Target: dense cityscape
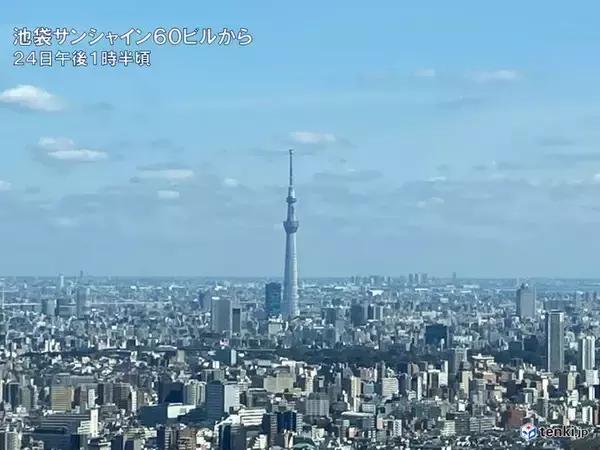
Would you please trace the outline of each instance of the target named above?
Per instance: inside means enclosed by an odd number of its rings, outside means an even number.
[[[585,280],[470,279],[454,274],[443,278],[417,272],[402,276],[355,276],[344,279],[298,279],[296,196],[293,178],[293,151],[289,154],[284,282],[272,279],[134,279],[61,274],[54,278],[18,277],[2,279],[1,418],[0,449],[181,449],[401,449],[426,450],[526,448],[595,448],[594,431],[600,423],[600,382],[596,362],[596,337],[600,328],[599,281]]]

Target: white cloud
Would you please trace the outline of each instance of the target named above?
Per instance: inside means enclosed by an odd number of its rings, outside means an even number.
[[[48,153],[48,157],[60,161],[85,162],[96,162],[103,161],[108,159],[108,155],[105,153],[100,151],[85,149],[74,149],[70,150],[63,150],[53,151]]]
[[[58,217],[50,220],[50,223],[55,226],[61,228],[72,228],[78,226],[79,222],[75,219],[70,217]]]
[[[180,194],[178,191],[170,190],[160,190],[158,191],[157,192],[157,197],[162,200],[175,200],[180,198]]]
[[[45,137],[38,140],[38,146],[49,151],[66,150],[74,148],[74,143],[72,140],[64,138]]]
[[[7,89],[0,94],[0,103],[19,106],[26,109],[48,112],[57,112],[63,110],[64,106],[60,100],[54,95],[34,86],[28,85],[19,85],[14,88]]]
[[[233,188],[233,187],[237,187],[240,185],[239,181],[233,178],[225,178],[222,182],[223,186]]]
[[[297,131],[290,133],[290,137],[296,142],[304,144],[315,144],[334,143],[338,141],[334,135],[330,133],[320,133],[305,131]]]
[[[138,178],[142,180],[156,180],[179,181],[188,179],[193,177],[194,173],[192,169],[170,168],[166,168],[162,169],[145,169],[140,171]]]
[[[429,182],[434,183],[440,182],[444,182],[448,181],[447,177],[443,176],[435,176],[437,177],[433,177],[428,180]]]
[[[499,70],[491,71],[483,71],[475,73],[468,77],[473,81],[478,83],[499,82],[507,82],[516,81],[519,79],[519,75],[516,71],[512,70],[504,69]]]
[[[414,76],[418,78],[434,78],[438,75],[435,69],[419,69],[414,72]]]
[[[433,197],[425,201],[421,201],[417,202],[417,207],[421,209],[422,209],[438,205],[441,205],[445,203],[444,199],[437,197]]]
[[[11,190],[12,189],[12,185],[11,183],[6,181],[0,180],[0,192],[6,192]]]
[[[61,138],[46,137],[40,139],[38,142],[38,147],[46,152],[47,157],[54,160],[64,162],[98,162],[108,160],[109,158],[108,154],[102,151],[81,148],[77,148],[72,140]]]

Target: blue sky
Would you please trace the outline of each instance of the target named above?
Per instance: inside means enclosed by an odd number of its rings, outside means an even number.
[[[599,62],[600,32],[596,20],[600,6],[591,1],[563,2],[381,1],[370,7],[358,2],[199,2],[126,4],[110,0],[86,5],[69,1],[4,6],[0,22],[0,118],[3,141],[0,156],[0,268],[2,274],[53,274],[57,272],[124,275],[279,275],[283,271],[286,151],[291,145],[297,149],[298,242],[300,275],[400,274],[419,270],[442,276],[455,272],[468,276],[594,276],[600,220],[600,121]],[[128,50],[151,50],[151,67],[13,67],[13,52],[33,50],[13,47],[13,28],[43,26],[121,34],[134,27],[146,32],[159,28],[247,29],[254,41],[249,45],[157,46],[148,42]],[[85,39],[76,46],[51,47],[52,51],[110,51],[105,39],[92,48]]]

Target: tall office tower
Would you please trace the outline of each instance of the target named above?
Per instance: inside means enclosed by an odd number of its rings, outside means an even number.
[[[452,341],[452,339],[450,331],[450,327],[443,324],[438,323],[426,325],[425,330],[425,344],[428,345],[438,346],[442,345],[448,347]]]
[[[200,311],[206,311],[209,309],[210,301],[210,295],[209,293],[205,291],[199,290],[198,293],[198,306]]]
[[[11,405],[11,407],[13,410],[22,404],[21,403],[20,390],[20,386],[19,382],[13,381],[4,385],[4,394],[3,392],[4,401]]]
[[[164,379],[159,382],[158,389],[158,400],[160,404],[169,403],[183,403],[184,387],[184,383],[179,381],[173,381],[169,379]]]
[[[158,428],[157,433],[157,446],[159,450],[167,450],[171,449],[175,446],[177,439],[177,429],[172,426],[165,426],[163,425]]]
[[[132,389],[129,383],[118,382],[113,384],[113,401],[116,406],[120,409],[130,411],[130,403],[132,396]]]
[[[20,391],[21,405],[28,411],[32,411],[37,409],[38,403],[38,399],[39,395],[38,390],[36,386],[29,384],[31,385],[21,386]]]
[[[201,405],[203,402],[205,384],[197,380],[193,379],[187,381],[183,389],[183,403],[187,405]]]
[[[467,353],[467,348],[452,348],[451,355],[449,363],[449,373],[456,375],[461,369],[461,364],[468,362]]]
[[[296,221],[295,208],[296,198],[293,183],[293,150],[289,150],[289,181],[288,194],[286,199],[287,205],[287,217],[283,224],[286,235],[285,264],[282,309],[282,314],[284,318],[292,318],[299,315],[298,298],[298,276],[297,265],[296,242],[296,233],[300,222]]]
[[[0,432],[0,450],[21,450],[22,435],[18,431],[14,431],[9,429],[5,429]]]
[[[50,385],[50,408],[55,412],[70,412],[72,407],[73,395],[73,389],[70,385],[55,384]]]
[[[269,318],[278,316],[281,314],[282,298],[282,285],[276,282],[272,282],[265,285],[265,310]]]
[[[64,274],[60,273],[59,275],[58,286],[58,290],[61,294],[65,289],[65,281]]]
[[[212,330],[217,333],[225,333],[223,332],[231,333],[232,329],[232,304],[230,299],[216,297],[212,299],[211,310],[211,318]]]
[[[219,450],[244,450],[248,448],[247,441],[247,435],[246,428],[240,424],[228,423],[230,424],[224,424],[219,427]]]
[[[359,303],[355,303],[351,305],[350,312],[350,320],[353,326],[357,327],[364,326],[367,321],[367,312],[364,304]]]
[[[546,312],[546,348],[547,370],[550,372],[559,372],[563,370],[564,366],[564,312],[554,310]]]
[[[239,385],[234,382],[224,382],[217,380],[209,382],[206,386],[205,407],[207,420],[216,421],[221,419],[225,414],[229,414],[231,408],[238,409],[240,402],[240,394]]]
[[[76,293],[76,318],[81,319],[88,315],[90,290],[89,288],[82,287],[78,287]]]
[[[95,403],[100,406],[107,404],[113,403],[113,396],[114,392],[112,383],[99,383],[98,388],[97,395]]]
[[[242,328],[242,315],[241,308],[239,307],[233,307],[232,310],[232,333],[235,334],[241,334]]]
[[[536,304],[535,291],[529,285],[525,284],[521,284],[516,293],[516,312],[518,317],[523,318],[535,318],[536,314]]]
[[[578,368],[581,374],[586,370],[594,369],[595,365],[595,336],[582,336],[579,341],[578,345],[579,359]]]

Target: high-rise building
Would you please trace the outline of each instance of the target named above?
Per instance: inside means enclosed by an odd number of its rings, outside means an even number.
[[[439,346],[443,342],[444,345],[447,346],[451,343],[450,328],[446,325],[437,323],[435,324],[426,325],[425,330],[425,341],[426,345],[430,345]]]
[[[521,284],[521,286],[517,289],[516,294],[516,313],[518,317],[523,318],[534,318],[536,315],[536,305],[535,290],[526,284]]]
[[[113,384],[113,401],[115,405],[124,410],[131,410],[130,406],[132,397],[132,386],[128,383],[119,382]]]
[[[466,348],[453,348],[451,352],[451,356],[449,362],[449,373],[456,375],[459,371],[463,363],[467,362],[467,357],[468,353]]]
[[[225,413],[229,413],[231,408],[238,409],[240,402],[240,396],[239,385],[234,382],[225,382],[218,380],[210,381],[206,386],[206,397],[205,402],[206,416],[208,420],[217,421],[222,418]]]
[[[160,426],[157,431],[157,445],[159,450],[168,450],[172,448],[176,444],[177,436],[177,432],[176,428],[172,427]]]
[[[247,443],[247,438],[246,429],[240,424],[228,423],[230,424],[224,424],[219,427],[219,450],[244,450],[248,448]]]
[[[291,411],[278,411],[275,413],[277,418],[277,432],[280,433],[284,431],[291,431],[296,432],[302,428],[303,418],[301,414],[295,411]]]
[[[9,429],[7,430],[2,430],[0,433],[0,450],[17,450],[21,449],[22,435],[17,431],[13,431]]]
[[[3,386],[4,390],[3,396],[5,401],[12,406],[10,407],[14,409],[21,405],[21,399],[20,395],[21,391],[19,383],[14,381],[8,383]]]
[[[235,334],[240,334],[242,329],[242,315],[241,308],[239,307],[233,307],[232,310],[232,333]]]
[[[183,395],[183,403],[187,405],[202,405],[204,402],[206,383],[193,379],[186,382],[184,386]]]
[[[278,316],[281,314],[282,304],[282,285],[276,282],[272,282],[265,285],[265,310],[269,318]]]
[[[82,287],[78,287],[76,293],[76,318],[81,319],[88,315],[90,290],[89,288]]]
[[[50,406],[53,412],[67,412],[71,411],[73,398],[73,390],[72,386],[68,385],[60,384],[52,384],[50,387]]]
[[[22,386],[20,389],[21,405],[28,411],[32,411],[37,409],[38,403],[38,391],[37,386],[30,384],[31,385]]]
[[[362,382],[361,378],[354,376],[343,378],[342,383],[342,389],[347,393],[350,398],[355,398],[360,396],[362,392]]]
[[[559,372],[563,370],[564,366],[564,312],[554,310],[546,312],[546,352],[547,370],[550,372]]]
[[[306,415],[313,417],[329,417],[330,411],[330,403],[329,398],[326,394],[322,393],[312,393],[308,395],[306,402]]]
[[[207,301],[209,297],[207,293],[201,290],[199,290],[197,300],[199,309],[202,311],[206,310],[207,305],[208,301]]]
[[[55,316],[56,314],[57,307],[57,303],[56,299],[52,298],[45,298],[41,300],[41,313],[47,316]]]
[[[232,304],[230,299],[218,297],[212,298],[211,309],[211,318],[212,330],[217,333],[231,333],[232,329]]]
[[[111,450],[124,450],[125,448],[126,439],[125,435],[121,432],[111,438]]]
[[[578,357],[579,355],[578,368],[581,373],[587,370],[594,369],[596,364],[595,363],[595,336],[582,336],[579,341],[578,346]]]
[[[289,150],[289,181],[288,194],[286,199],[287,205],[287,216],[283,224],[286,235],[285,261],[284,276],[282,311],[283,317],[289,319],[299,315],[298,296],[298,275],[296,245],[296,234],[299,224],[298,220],[296,220],[295,207],[296,200],[293,182],[293,150]]]
[[[351,305],[350,314],[350,320],[353,326],[358,327],[365,325],[367,321],[367,317],[365,305],[360,303],[355,303]]]
[[[180,381],[173,381],[169,379],[164,379],[159,382],[158,389],[158,399],[160,404],[167,403],[183,403],[184,387],[184,383]]]
[[[113,383],[98,383],[98,389],[96,401],[96,404],[100,406],[107,404],[113,403]]]

